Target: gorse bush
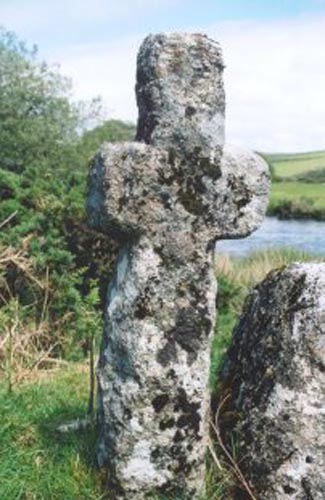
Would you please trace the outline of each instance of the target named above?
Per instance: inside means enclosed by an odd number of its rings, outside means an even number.
[[[93,330],[91,322],[98,328],[97,320],[93,312],[99,305],[93,298],[96,279],[101,275],[100,290],[104,290],[111,271],[111,260],[115,254],[115,246],[109,239],[90,230],[86,223],[84,211],[86,182],[89,160],[104,140],[129,139],[134,133],[134,126],[116,121],[101,122],[101,103],[97,98],[89,103],[73,103],[71,99],[71,82],[39,59],[35,48],[30,49],[13,34],[0,28],[0,253],[4,256],[0,264],[0,306],[6,318],[10,318],[13,303],[18,307],[19,327],[15,331],[15,352],[17,356],[18,339],[25,332],[29,337],[33,352],[36,345],[44,352],[48,351],[53,356],[77,357],[88,350]],[[0,340],[8,339],[8,321],[2,320],[0,327]],[[18,357],[30,368],[35,362],[35,355],[29,362],[25,344],[25,356]],[[95,120],[99,125],[90,132],[84,128]]]
[[[84,295],[80,293],[80,284],[83,278],[83,271],[73,269],[72,273],[59,275],[55,272],[50,273],[48,267],[44,273],[36,268],[33,258],[28,254],[29,248],[25,241],[24,249],[18,250],[8,246],[0,251],[0,370],[4,372],[9,393],[17,382],[31,374],[33,370],[40,368],[51,368],[59,363],[58,358],[73,359],[80,359],[88,350],[93,353],[95,346],[96,335],[101,329],[101,316],[98,310],[99,296],[96,282],[90,283],[89,292]]]

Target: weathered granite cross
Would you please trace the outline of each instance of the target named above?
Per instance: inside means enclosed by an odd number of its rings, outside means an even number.
[[[197,498],[203,489],[209,400],[208,386],[211,336],[215,325],[215,301],[216,289],[212,263],[215,240],[249,235],[261,223],[266,208],[269,179],[265,163],[252,153],[224,147],[224,113],[223,64],[220,45],[201,34],[160,34],[145,38],[138,56],[137,79],[136,87],[139,115],[136,143],[104,144],[92,164],[89,183],[88,212],[91,225],[118,238],[121,246],[115,277],[108,290],[105,328],[98,369],[99,413],[99,463],[108,467],[113,498],[142,499],[156,492],[171,498]]]

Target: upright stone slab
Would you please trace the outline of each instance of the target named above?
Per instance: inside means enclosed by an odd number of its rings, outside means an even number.
[[[249,481],[257,498],[261,500],[321,500],[325,498],[325,278],[325,264],[295,264],[284,270],[273,272],[254,290],[248,299],[234,337],[223,372],[224,388],[229,394],[226,411],[221,419],[223,432],[227,435],[230,427],[237,444],[237,458],[245,478]],[[236,422],[229,424],[229,415],[236,415]],[[243,498],[242,491],[232,497]]]
[[[208,387],[211,336],[215,322],[215,301],[216,287],[212,264],[213,247],[217,238],[246,236],[261,223],[266,205],[269,180],[265,162],[251,153],[233,148],[223,149],[224,94],[222,79],[223,64],[219,45],[203,35],[163,34],[146,38],[139,52],[137,78],[137,96],[140,113],[136,143],[104,144],[92,164],[89,183],[88,210],[90,224],[118,238],[121,246],[115,277],[108,290],[106,319],[98,369],[99,442],[98,461],[109,470],[112,498],[143,499],[157,492],[171,498],[197,498],[203,489],[207,435]]]

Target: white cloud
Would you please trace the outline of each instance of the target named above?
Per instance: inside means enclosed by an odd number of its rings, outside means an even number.
[[[305,18],[284,22],[225,22],[201,29],[223,44],[226,66],[225,76],[227,99],[227,141],[246,145],[258,150],[273,151],[299,151],[325,148],[325,66],[324,62],[325,44],[325,16],[317,18]],[[132,120],[136,120],[136,110],[134,94],[136,52],[143,36],[106,43],[71,47],[51,54],[51,59],[62,62],[62,70],[74,78],[77,95],[83,98],[98,94],[103,95],[112,116]]]
[[[137,113],[134,88],[135,84],[136,56],[138,48],[142,40],[141,36],[116,41],[109,43],[100,43],[65,47],[64,51],[51,52],[46,59],[55,62],[60,61],[61,72],[71,77],[74,84],[76,98],[87,99],[99,95],[103,98],[110,117],[120,118],[124,120],[136,121]]]
[[[325,48],[325,16],[317,18],[302,18],[290,21],[264,22],[226,23],[209,29],[210,35],[219,40],[223,46],[227,68],[225,74],[227,97],[227,132],[231,142],[244,143],[261,150],[275,150],[298,151],[325,148],[325,66],[322,61]]]

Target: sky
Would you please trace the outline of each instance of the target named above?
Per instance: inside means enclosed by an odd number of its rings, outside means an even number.
[[[225,59],[226,117],[226,138],[228,142],[267,152],[289,152],[325,149],[325,0],[54,0],[0,0],[0,24],[13,31],[30,45],[37,43],[41,57],[50,63],[58,63],[63,74],[73,79],[75,99],[86,99],[101,95],[109,117],[135,122],[137,115],[134,91],[136,54],[143,38],[150,33],[165,31],[203,32],[221,43]]]

